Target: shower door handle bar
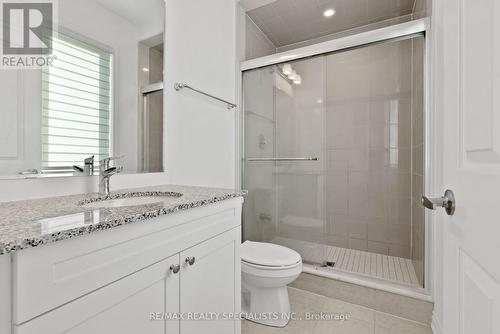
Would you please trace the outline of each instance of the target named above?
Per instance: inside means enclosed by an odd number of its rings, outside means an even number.
[[[316,157],[297,157],[295,158],[247,158],[247,161],[254,161],[252,162],[261,161],[318,161],[318,158]]]
[[[184,83],[178,83],[178,82],[174,84],[174,90],[179,91],[185,88],[189,89],[198,93],[206,96],[224,103],[226,104],[228,109],[232,109],[237,107],[237,105],[233,103],[227,101],[221,98],[217,97],[213,95],[200,90],[194,88]]]

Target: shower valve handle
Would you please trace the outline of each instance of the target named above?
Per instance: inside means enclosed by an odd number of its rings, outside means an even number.
[[[446,190],[444,197],[434,198],[430,198],[426,196],[422,196],[422,205],[427,208],[435,211],[437,207],[443,207],[448,215],[453,215],[455,211],[456,201],[455,203],[455,198],[454,194],[452,190]]]

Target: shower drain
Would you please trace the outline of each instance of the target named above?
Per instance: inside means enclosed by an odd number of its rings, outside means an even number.
[[[335,267],[335,262],[329,261],[325,261],[321,266],[321,267],[328,268]]]

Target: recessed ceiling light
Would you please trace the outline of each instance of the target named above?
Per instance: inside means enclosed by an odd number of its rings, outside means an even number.
[[[142,70],[144,72],[149,72],[149,68],[145,67],[143,67]]]
[[[336,12],[335,9],[331,8],[330,9],[326,9],[323,13],[323,14],[325,17],[329,17],[333,16]]]

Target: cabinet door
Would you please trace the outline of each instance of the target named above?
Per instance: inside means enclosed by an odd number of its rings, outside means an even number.
[[[228,320],[221,318],[226,314],[238,314],[241,308],[240,295],[240,261],[239,250],[241,229],[237,228],[202,243],[196,246],[181,252],[181,276],[180,309],[184,318],[181,322],[181,334],[197,334],[201,333],[214,334],[231,334],[240,333],[240,321]],[[191,320],[185,318],[191,315],[196,316],[211,314],[220,316],[220,320]],[[194,257],[194,263],[190,264],[185,261]]]
[[[179,253],[169,258],[135,273],[50,312],[16,327],[16,334],[109,334],[113,333],[128,334],[146,333],[150,334],[179,333],[179,321],[157,317],[171,312],[175,313],[179,312],[179,273],[175,274],[169,267],[179,263]]]

